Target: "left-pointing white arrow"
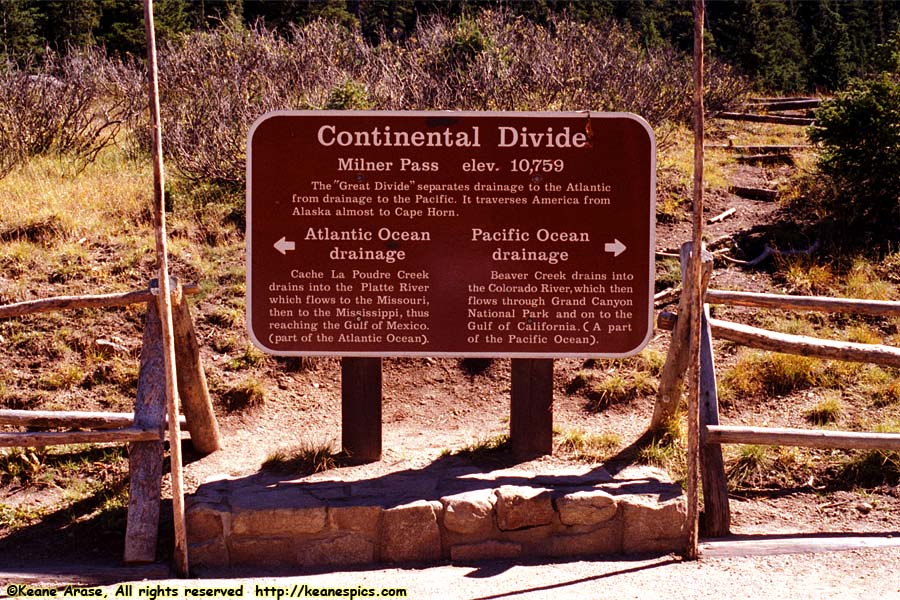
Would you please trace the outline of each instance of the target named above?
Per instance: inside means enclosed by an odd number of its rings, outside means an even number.
[[[294,241],[287,241],[285,237],[283,237],[274,244],[275,249],[279,251],[281,254],[285,255],[287,251],[291,251],[295,250],[296,245]]]
[[[607,252],[613,253],[615,257],[619,256],[627,248],[624,244],[617,239],[614,239],[614,242],[610,243],[605,243],[604,248],[606,253]]]

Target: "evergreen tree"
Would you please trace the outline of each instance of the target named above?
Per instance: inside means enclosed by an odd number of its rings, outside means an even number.
[[[801,8],[807,9],[808,14],[803,21],[809,24],[806,39],[806,53],[809,58],[809,65],[807,79],[808,86],[813,89],[822,89],[830,91],[841,89],[848,81],[851,71],[851,51],[848,31],[835,3],[830,0],[819,0],[808,5],[800,4]]]
[[[101,12],[99,28],[96,34],[97,41],[106,47],[108,51],[124,55],[129,54],[142,57],[146,54],[143,9],[143,3],[133,0],[100,0]],[[187,0],[155,0],[154,5],[154,22],[157,40],[165,40],[188,30]]]
[[[759,82],[759,88],[775,92],[796,91],[805,88],[804,68],[806,62],[801,41],[801,33],[794,10],[794,4],[776,0],[747,0],[739,2],[716,2],[709,5],[709,28],[714,39],[718,56],[733,63]]]
[[[0,46],[5,56],[14,60],[39,52],[42,47],[38,29],[39,12],[28,0],[0,0]]]
[[[84,48],[95,43],[94,33],[100,25],[101,5],[94,0],[49,0],[36,5],[41,11],[41,33],[45,43],[58,51],[63,52],[69,47]]]

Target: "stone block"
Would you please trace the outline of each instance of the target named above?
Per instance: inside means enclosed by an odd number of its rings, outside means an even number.
[[[596,525],[613,519],[618,511],[615,498],[607,492],[600,490],[586,490],[568,493],[554,499],[554,503],[559,514],[560,522],[564,525],[572,526],[585,525]]]
[[[438,523],[438,516],[442,507],[441,503],[421,500],[384,510],[382,514],[381,559],[390,562],[403,562],[436,560],[441,557],[441,538]]]
[[[207,541],[188,544],[188,561],[191,568],[217,568],[229,566],[229,554],[225,543],[222,538],[216,538]]]
[[[670,500],[660,500],[652,496],[636,495],[625,495],[617,498],[623,517],[623,549],[624,553],[663,552],[675,551],[684,548],[687,541],[686,501],[683,495]]]
[[[546,489],[521,486],[504,485],[494,491],[498,528],[503,531],[508,531],[551,524],[555,515],[552,505],[550,492]]]
[[[494,493],[489,488],[442,497],[441,502],[443,506],[443,525],[450,532],[475,536],[486,536],[493,530],[493,517]]]
[[[547,553],[551,556],[561,557],[598,554],[603,555],[619,554],[622,550],[622,534],[621,521],[613,520],[603,526],[588,533],[572,535],[555,535],[551,538],[547,547]]]
[[[505,558],[519,558],[522,554],[522,545],[517,543],[490,540],[477,543],[453,545],[450,549],[450,554],[452,562],[463,562]]]
[[[223,517],[227,515],[222,509],[209,504],[196,503],[187,509],[185,515],[187,538],[190,543],[198,543],[221,537],[224,531],[223,522]]]
[[[317,533],[325,529],[326,519],[326,508],[322,506],[308,508],[268,508],[257,510],[250,509],[236,510],[232,519],[231,533],[235,536],[243,536],[266,537],[276,536],[292,537],[300,535]]]
[[[297,564],[303,566],[365,564],[375,562],[375,545],[373,541],[361,535],[347,534],[325,539],[316,539],[302,542],[298,545],[297,556]]]
[[[525,546],[532,546],[537,548],[547,543],[550,538],[557,530],[557,526],[550,524],[509,531],[501,531],[499,535],[503,540],[522,544]]]
[[[241,539],[230,539],[228,545],[228,554],[231,566],[290,566],[295,564],[294,541],[286,538],[267,538],[256,537]]]
[[[352,532],[364,534],[373,539],[377,537],[379,523],[383,509],[379,506],[333,506],[328,508],[328,522],[331,529],[343,532]]]

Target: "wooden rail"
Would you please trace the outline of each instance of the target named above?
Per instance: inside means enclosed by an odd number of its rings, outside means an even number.
[[[717,319],[709,319],[713,337],[727,340],[758,349],[852,362],[870,363],[900,368],[900,348],[885,345],[825,340],[806,336],[778,333],[754,327]],[[660,329],[673,330],[679,317],[669,312],[661,312],[657,321]]]
[[[900,434],[854,432],[822,430],[810,430],[791,428],[770,428],[739,426],[709,425],[707,429],[707,443],[714,444],[732,443],[741,444],[773,445],[794,446],[829,449],[900,450]]]
[[[129,428],[134,425],[134,413],[118,412],[113,413],[105,412],[70,411],[47,411],[0,409],[0,425],[4,425],[24,427],[41,427],[52,428],[61,427],[102,430],[106,429]],[[184,422],[186,418],[182,416],[179,421]]]
[[[71,444],[87,444],[117,442],[159,441],[162,437],[158,430],[147,429],[139,427],[120,428],[95,431],[45,432],[0,432],[0,447],[36,447]]]
[[[32,314],[72,309],[124,307],[129,305],[148,302],[156,296],[155,291],[150,289],[127,292],[97,295],[63,296],[21,302],[0,306],[0,318],[12,318]],[[187,285],[182,288],[182,292],[189,295],[199,293],[199,285]]]
[[[863,314],[877,316],[900,316],[900,302],[825,297],[817,296],[802,296],[762,293],[708,289],[706,295],[706,301],[711,304],[718,304],[790,310],[801,310]]]

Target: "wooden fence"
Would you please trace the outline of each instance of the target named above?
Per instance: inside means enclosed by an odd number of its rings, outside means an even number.
[[[849,313],[883,316],[900,316],[900,303],[840,298],[792,296],[706,289],[712,266],[712,256],[704,250],[701,254],[704,277],[705,302],[702,311],[700,359],[700,458],[704,503],[703,521],[706,535],[716,537],[728,534],[730,529],[730,513],[721,443],[781,445],[823,448],[900,450],[900,434],[723,425],[719,423],[718,402],[712,340],[716,337],[758,349],[835,360],[870,363],[900,368],[900,348],[878,344],[867,344],[826,340],[808,336],[789,335],[709,317],[708,304],[713,303],[750,307]],[[687,334],[690,311],[688,294],[683,294],[678,309],[678,315],[663,311],[658,318],[658,328],[673,330],[672,344],[660,379],[659,393],[650,429],[657,429],[675,414],[680,399],[687,359]],[[681,250],[682,272],[692,257],[691,243],[685,243]]]
[[[142,563],[155,561],[158,530],[166,416],[166,401],[162,330],[157,303],[158,287],[154,279],[147,289],[118,294],[57,297],[0,306],[0,319],[66,309],[118,307],[142,303],[147,305],[142,342],[135,409],[133,413],[118,413],[63,411],[0,410],[0,425],[23,428],[27,431],[0,432],[0,447],[30,447],[82,443],[128,443],[130,484],[124,555],[125,562]],[[184,419],[194,448],[205,455],[220,449],[220,437],[199,352],[199,348],[186,296],[198,292],[197,286],[181,286],[176,282],[171,286],[178,390],[183,401]],[[37,429],[66,427],[67,431],[33,431]]]

